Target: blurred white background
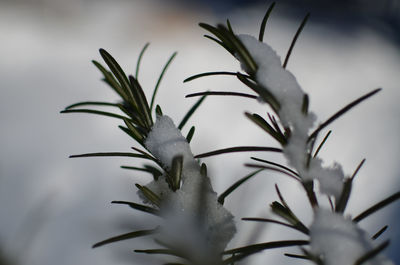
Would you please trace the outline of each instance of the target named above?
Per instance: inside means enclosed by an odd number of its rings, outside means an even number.
[[[149,96],[163,66],[174,50],[179,53],[165,77],[156,100],[177,123],[195,100],[183,98],[186,94],[210,89],[249,92],[232,77],[210,77],[183,84],[182,80],[195,73],[218,70],[239,71],[239,64],[222,49],[202,36],[205,32],[197,26],[198,22],[218,23],[229,17],[237,33],[258,34],[259,24],[269,3],[236,6],[232,3],[225,8],[223,1],[217,5],[187,5],[174,1],[140,1],[56,0],[20,1],[0,1],[0,221],[0,249],[18,264],[42,265],[111,264],[153,264],[155,259],[131,252],[135,248],[142,249],[152,242],[133,240],[92,250],[90,245],[108,237],[135,229],[147,228],[152,220],[125,207],[109,204],[113,200],[137,200],[134,183],[146,184],[151,177],[118,168],[121,164],[140,165],[141,161],[113,158],[67,159],[70,154],[103,151],[128,151],[133,144],[117,127],[118,121],[108,118],[82,114],[58,114],[65,106],[79,101],[92,100],[112,101],[118,99],[100,79],[101,75],[89,60],[101,60],[97,50],[104,47],[117,59],[128,73],[133,73],[139,51],[147,41],[151,44],[144,57],[139,79]],[[354,215],[386,196],[399,190],[399,120],[400,48],[393,29],[378,21],[353,20],[337,17],[326,17],[317,12],[310,19],[295,48],[288,66],[311,99],[311,109],[318,113],[320,122],[352,100],[377,87],[384,90],[332,124],[333,133],[321,154],[328,162],[337,161],[341,163],[350,175],[361,160],[368,159],[357,178],[348,212]],[[276,145],[271,139],[244,117],[244,110],[265,113],[266,107],[247,99],[209,97],[190,122],[197,126],[192,147],[195,154],[235,145]],[[235,215],[240,232],[230,246],[241,246],[248,240],[255,224],[241,221],[242,217],[265,217],[269,215],[268,204],[276,199],[273,184],[277,182],[292,208],[308,222],[310,213],[305,197],[296,184],[274,173],[262,173],[227,199],[226,205]],[[283,57],[300,22],[308,10],[291,9],[287,1],[277,5],[268,25],[265,39]],[[234,181],[251,172],[243,165],[251,155],[282,162],[278,154],[247,154],[226,155],[205,159],[216,190],[221,193]],[[392,237],[392,244],[385,253],[399,262],[398,252],[400,233],[396,218],[400,213],[398,202],[361,223],[372,234],[388,223],[390,228],[383,237]],[[264,264],[269,256],[277,263],[290,263],[279,251],[269,251],[246,260],[243,264]],[[262,242],[277,239],[285,229],[267,226],[256,240]],[[282,234],[286,239],[299,238],[298,234]]]

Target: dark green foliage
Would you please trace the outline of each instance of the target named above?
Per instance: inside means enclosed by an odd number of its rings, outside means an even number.
[[[223,205],[226,197],[234,191],[240,186],[251,178],[256,175],[264,169],[259,169],[248,175],[240,179],[233,184],[218,197],[218,202]]]
[[[210,76],[223,75],[232,76],[236,76],[239,74],[236,72],[230,72],[224,71],[220,71],[218,72],[208,72],[194,75],[185,79],[183,82],[187,82],[203,77]],[[247,77],[249,77],[248,75]]]
[[[386,241],[382,243],[372,250],[368,252],[357,260],[354,265],[359,265],[363,264],[376,256],[384,250],[389,244],[389,240]]]
[[[163,173],[157,168],[151,165],[144,165],[143,168],[128,166],[121,166],[121,168],[126,169],[141,171],[149,173],[153,175],[154,180],[158,180],[158,179]]]
[[[182,130],[182,129],[190,118],[199,107],[202,103],[206,97],[206,95],[205,95],[201,97],[192,107],[186,114],[183,118],[181,122],[180,123],[179,122],[178,129]]]
[[[327,134],[325,136],[322,141],[317,148],[313,156],[314,158],[317,157],[317,156],[319,152],[322,148],[325,143],[330,135],[332,131],[330,129]]]
[[[383,200],[372,206],[358,215],[353,219],[354,222],[358,222],[369,216],[379,210],[389,205],[399,199],[400,199],[400,191],[398,192],[397,192]]]
[[[166,181],[170,189],[175,192],[181,188],[184,161],[184,157],[180,155],[173,157],[172,166],[168,168],[155,158],[146,147],[145,141],[154,124],[153,113],[154,105],[156,115],[164,115],[161,107],[155,103],[155,98],[164,75],[177,53],[173,53],[164,66],[158,78],[149,102],[138,79],[140,66],[143,56],[150,43],[146,43],[140,53],[137,61],[135,75],[127,75],[115,59],[105,49],[100,49],[100,53],[108,69],[96,61],[92,61],[103,75],[103,79],[120,97],[120,102],[86,101],[70,105],[60,113],[86,113],[100,115],[119,119],[123,124],[118,127],[139,144],[142,148],[131,147],[137,152],[100,152],[75,155],[69,157],[129,157],[145,159],[153,163],[140,166],[120,166],[123,168],[151,174],[155,181]],[[230,91],[208,91],[188,94],[186,97],[202,96],[183,117],[178,126],[179,131],[183,128],[208,95],[232,96],[262,100],[268,104],[274,113],[265,115],[246,112],[246,116],[275,140],[283,148],[259,146],[235,146],[204,153],[194,156],[198,159],[223,154],[238,152],[253,152],[257,151],[281,153],[290,141],[293,128],[283,128],[279,117],[282,104],[268,88],[258,82],[256,77],[258,66],[250,53],[235,33],[229,19],[225,25],[220,24],[216,26],[203,23],[198,24],[212,35],[204,35],[220,45],[242,63],[245,72],[214,71],[202,73],[186,78],[184,83],[201,77],[221,75],[233,76],[251,90],[253,94],[242,93]],[[281,173],[292,178],[301,184],[314,211],[318,210],[320,197],[316,193],[313,181],[305,181],[299,172],[284,165],[267,160],[252,157],[257,163],[244,165],[258,169],[232,183],[218,198],[218,202],[223,205],[226,198],[254,176],[267,170]],[[323,257],[315,256],[307,250],[308,240],[285,240],[248,245],[223,251],[220,264],[232,264],[256,253],[269,249],[297,246],[302,250],[302,255],[286,253],[287,257],[312,261],[319,265],[324,265]],[[310,230],[294,213],[282,195],[277,185],[275,187],[279,201],[275,201],[270,204],[272,212],[284,221],[269,218],[249,217],[241,220],[277,224],[301,232],[303,237],[309,236]],[[317,127],[308,137],[304,164],[308,169],[312,160],[316,158],[332,131],[329,130],[314,152],[314,148],[319,133],[338,118],[357,105],[381,90],[375,89],[348,104]],[[135,184],[140,194],[150,202],[151,206],[125,201],[113,201],[112,204],[123,204],[142,212],[159,216],[164,197],[155,193],[146,186]],[[344,180],[341,197],[334,203],[330,197],[331,209],[337,213],[344,213],[350,197],[354,178],[365,161],[365,158],[359,165],[351,177]],[[190,257],[178,249],[156,239],[155,241],[163,248],[134,250],[139,253],[172,255],[184,259],[191,263]],[[135,231],[109,238],[92,246],[96,247],[119,241],[151,235],[158,232],[158,228]],[[352,220],[356,223],[399,199],[400,191],[365,210]],[[199,225],[207,215],[205,204],[205,196],[208,182],[204,182],[200,193],[198,214]],[[361,265],[383,251],[390,242],[386,241],[358,259],[354,265]],[[291,43],[282,67],[286,68],[295,44],[309,17],[308,13],[301,23]],[[263,42],[267,22],[276,3],[271,3],[262,21],[259,32],[259,41]],[[310,99],[306,93],[303,98],[301,110],[305,116],[309,115]],[[113,107],[122,114],[93,109],[79,108],[82,107]],[[186,136],[187,142],[191,141],[196,128],[192,126]],[[387,227],[385,226],[372,236],[374,240],[383,234]],[[207,177],[207,167],[202,163],[200,171],[202,177]],[[166,263],[171,265],[182,263]]]
[[[97,243],[92,246],[94,248],[108,244],[125,240],[144,236],[153,234],[158,232],[158,229],[153,229],[151,230],[141,230],[127,233],[110,238]]]
[[[121,201],[113,201],[110,203],[117,204],[123,204],[127,205],[136,210],[137,210],[148,213],[159,216],[160,215],[159,210],[145,205],[138,204],[133,202]]]
[[[146,43],[142,49],[139,55],[137,62],[135,75],[136,79],[138,79],[140,64],[143,56],[145,52],[150,44],[151,43]]]
[[[181,180],[182,176],[183,164],[183,156],[177,156],[173,158],[172,162],[172,166],[169,174],[167,177],[167,181],[171,189],[174,191],[178,190],[180,187]]]
[[[254,113],[255,114],[245,113],[246,116],[252,121],[260,127],[270,135],[276,140],[283,146],[286,145],[287,141],[286,137],[280,131],[276,131],[268,122],[259,115]]]
[[[238,152],[246,152],[261,151],[278,152],[282,152],[282,150],[278,148],[271,147],[251,146],[240,146],[238,147],[233,147],[222,149],[217,150],[201,154],[195,156],[195,158],[202,158],[217,155],[229,153]]]
[[[270,249],[287,247],[296,246],[300,246],[309,244],[309,242],[304,240],[289,240],[285,241],[276,241],[250,245],[244,247],[238,248],[233,249],[225,251],[223,254],[234,254],[236,255],[226,259],[223,264],[227,264],[238,261],[253,254],[257,253],[264,250]]]
[[[159,207],[161,203],[161,198],[156,194],[148,188],[144,186],[142,186],[136,183],[135,185],[149,201],[153,204]]]
[[[296,172],[285,166],[281,164],[280,164],[270,161],[258,158],[252,157],[251,158],[251,159],[256,161],[265,163],[269,165],[275,166],[282,169],[283,170],[284,170],[293,175],[297,177],[299,177],[297,172]]]
[[[270,16],[271,13],[275,5],[275,2],[272,2],[270,6],[266,12],[266,13],[263,18],[260,28],[259,35],[259,41],[262,42],[264,38],[265,31],[266,25]]]
[[[389,225],[386,225],[383,227],[376,233],[371,237],[374,241],[375,240],[378,238],[387,230],[388,226]]]
[[[296,33],[293,39],[288,51],[283,64],[283,68],[286,68],[287,64],[295,44],[306,23],[307,23],[308,17],[309,19],[310,14],[307,14],[301,23],[299,28]],[[305,110],[307,109],[306,107]],[[305,112],[304,110],[303,112]]]
[[[204,92],[192,93],[185,96],[186,98],[200,96],[210,95],[229,96],[236,96],[248,98],[255,99],[257,99],[257,96],[249,94],[237,92],[233,92],[217,91],[208,91]]]
[[[320,125],[319,125],[317,129],[313,131],[309,137],[309,141],[310,140],[316,137],[319,132],[335,120],[360,103],[377,93],[382,89],[378,88],[364,95],[350,103],[341,109],[324,122]]]
[[[155,98],[158,91],[158,89],[165,73],[171,63],[176,56],[177,54],[176,52],[172,54],[172,55],[169,59],[166,64],[163,68],[161,73],[158,79],[153,92],[151,100],[150,109],[151,110],[152,110],[155,102]]]
[[[192,139],[195,132],[195,128],[196,127],[192,126],[188,133],[186,137],[187,142],[190,143]]]

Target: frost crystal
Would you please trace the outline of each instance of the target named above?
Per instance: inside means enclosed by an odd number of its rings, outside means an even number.
[[[361,257],[376,247],[370,237],[351,220],[346,218],[340,214],[334,213],[320,208],[315,214],[314,220],[310,228],[311,248],[312,253],[323,259],[325,265],[337,265],[354,264]],[[391,261],[380,255],[379,255],[369,260],[362,264],[369,265],[394,265]]]
[[[176,127],[170,117],[164,115],[158,117],[145,142],[146,147],[167,169],[171,168],[172,159],[178,155],[183,156],[182,182],[180,189],[173,191],[169,188],[164,176],[159,178],[157,181],[153,181],[146,186],[159,196],[162,202],[160,206],[161,214],[166,221],[161,230],[161,240],[182,250],[194,260],[200,264],[206,264],[217,258],[232,238],[236,231],[233,215],[220,204],[217,200],[217,195],[213,190],[209,178],[200,173],[200,167],[198,163],[194,158],[188,143],[181,133]]]
[[[239,38],[248,50],[255,61],[258,67],[255,77],[258,83],[272,94],[280,102],[280,107],[278,115],[283,126],[291,129],[291,135],[287,143],[282,150],[290,165],[296,169],[304,181],[315,179],[319,181],[321,192],[328,195],[333,196],[338,200],[341,194],[343,185],[344,175],[341,165],[336,163],[331,167],[322,167],[323,161],[317,158],[312,159],[309,167],[306,166],[308,146],[308,139],[309,131],[313,126],[316,116],[312,111],[305,115],[302,111],[303,101],[305,94],[292,73],[282,67],[280,58],[274,50],[268,45],[249,35],[238,35]],[[242,69],[246,71],[244,64],[242,64]]]

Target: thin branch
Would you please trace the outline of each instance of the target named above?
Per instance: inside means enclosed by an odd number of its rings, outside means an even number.
[[[287,53],[282,67],[285,68],[286,68],[288,61],[293,49],[296,42],[306,23],[310,15],[309,12],[305,17],[301,23],[301,24],[296,33],[292,41],[289,49]]]
[[[233,92],[215,91],[204,91],[206,92],[201,92],[189,94],[185,96],[187,98],[199,96],[209,95],[228,96],[236,96],[249,98],[256,99],[258,98],[258,96],[244,93],[237,92]]]
[[[202,158],[216,155],[228,153],[239,152],[261,151],[278,152],[282,152],[282,149],[271,147],[250,146],[240,146],[238,147],[233,147],[222,149],[217,150],[201,154],[195,156],[195,158]]]
[[[374,205],[363,212],[361,213],[353,219],[354,222],[358,222],[362,220],[370,215],[383,208],[394,202],[399,199],[400,199],[400,191],[399,191]]]
[[[324,128],[335,120],[354,107],[363,101],[367,99],[382,90],[380,89],[382,88],[378,88],[360,97],[347,105],[341,109],[320,125],[318,127],[309,137],[308,140],[309,141],[317,136],[318,133]]]
[[[265,31],[266,25],[270,16],[271,13],[275,5],[275,2],[272,2],[263,18],[260,28],[259,37],[259,41],[262,42],[264,38]]]

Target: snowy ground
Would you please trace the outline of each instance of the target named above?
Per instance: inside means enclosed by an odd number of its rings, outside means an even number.
[[[59,111],[69,104],[83,100],[112,100],[116,97],[100,80],[100,74],[90,62],[91,58],[100,60],[97,50],[101,47],[110,51],[125,68],[133,72],[138,52],[147,40],[151,43],[143,62],[139,79],[150,94],[163,65],[174,50],[179,52],[160,89],[158,101],[166,114],[179,121],[194,101],[182,98],[190,92],[208,90],[232,90],[248,92],[234,78],[214,77],[183,84],[181,80],[195,73],[216,70],[239,70],[239,64],[215,44],[201,37],[204,32],[196,25],[201,21],[211,23],[224,20],[205,12],[168,8],[156,2],[122,1],[117,4],[97,1],[81,3],[41,1],[42,5],[0,3],[0,32],[2,36],[0,54],[0,78],[1,82],[0,113],[1,128],[0,133],[0,242],[8,255],[16,257],[21,264],[39,265],[106,264],[148,263],[148,257],[130,253],[133,248],[145,248],[142,241],[135,240],[93,250],[89,247],[95,242],[130,229],[143,228],[142,222],[150,222],[142,215],[134,215],[128,208],[109,205],[112,200],[138,200],[133,183],[147,184],[150,178],[120,169],[121,159],[67,159],[68,155],[96,151],[128,151],[132,143],[116,128],[118,122],[110,119],[86,115],[60,115]],[[348,213],[356,214],[378,200],[398,190],[398,161],[400,146],[398,138],[400,108],[398,104],[399,90],[400,54],[398,48],[366,28],[354,35],[348,35],[313,24],[311,19],[297,45],[288,66],[304,90],[310,94],[312,108],[322,120],[355,98],[377,87],[384,90],[332,125],[333,134],[321,154],[327,162],[339,161],[347,174],[351,173],[364,157],[368,161],[358,176]],[[266,111],[263,107],[248,99],[209,98],[191,121],[197,128],[192,147],[194,154],[235,145],[273,145],[272,141],[243,116],[244,111]],[[291,181],[272,174],[264,174],[256,178],[226,201],[226,205],[237,217],[237,224],[244,227],[244,232],[238,234],[231,245],[240,246],[249,239],[253,224],[240,222],[243,216],[268,216],[268,202],[276,199],[272,183],[278,183],[292,208],[307,220],[310,210],[305,204],[305,197]],[[205,159],[216,191],[222,192],[230,183],[250,172],[242,164],[248,160],[249,154],[234,154]],[[290,21],[281,19],[277,10],[268,26],[266,40],[281,56],[285,53],[301,18]],[[232,14],[231,20],[237,32],[256,34],[265,6]],[[373,233],[386,224],[383,218],[395,215],[392,210],[400,210],[396,204],[362,224]],[[269,226],[257,240],[261,242],[282,236],[282,230]],[[393,243],[389,250],[394,253],[400,243],[399,229],[394,222],[388,233],[392,235]],[[263,264],[264,255],[257,255],[251,260],[253,264]],[[256,154],[260,157],[277,160],[281,159],[275,154]],[[288,261],[279,254],[272,255],[277,262]],[[138,165],[138,161],[124,160],[125,164]],[[299,236],[287,234],[287,238]]]

